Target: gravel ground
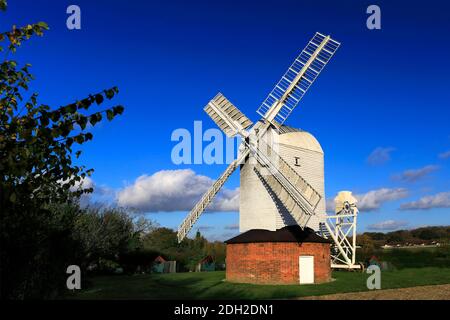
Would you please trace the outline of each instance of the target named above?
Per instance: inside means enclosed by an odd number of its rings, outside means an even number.
[[[443,285],[423,286],[397,289],[375,290],[367,292],[361,292],[345,293],[328,295],[304,297],[298,299],[313,300],[450,300],[450,284]]]

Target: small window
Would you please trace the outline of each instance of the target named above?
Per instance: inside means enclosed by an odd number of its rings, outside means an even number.
[[[295,157],[295,164],[293,165],[300,167],[301,166],[300,163],[300,157]]]

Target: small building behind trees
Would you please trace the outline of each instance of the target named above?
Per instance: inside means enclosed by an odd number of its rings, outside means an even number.
[[[168,261],[161,256],[157,256],[154,260],[152,264],[152,273],[176,273],[176,261]]]
[[[208,255],[201,260],[199,262],[196,266],[195,271],[198,272],[211,271],[215,271],[216,268],[214,258],[210,255]]]

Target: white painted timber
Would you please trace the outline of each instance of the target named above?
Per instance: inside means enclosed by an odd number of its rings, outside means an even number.
[[[279,135],[277,135],[275,130],[270,129],[270,133],[274,134],[273,147],[282,158],[320,194],[321,198],[315,210],[315,215],[311,215],[306,225],[316,231],[319,231],[319,223],[326,221],[325,202],[324,177],[324,167],[323,152],[319,143],[310,133],[290,128]],[[277,206],[270,191],[265,187],[255,170],[255,163],[254,159],[250,158],[241,166],[240,183],[240,231],[243,232],[253,229],[264,229],[273,231],[285,226],[299,224],[290,213]],[[301,165],[296,167],[296,163]]]
[[[314,282],[314,256],[299,256],[299,283],[302,284],[313,284]]]

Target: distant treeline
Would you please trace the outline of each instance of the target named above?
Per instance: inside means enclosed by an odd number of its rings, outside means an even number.
[[[378,232],[366,232],[358,236],[359,238],[364,237],[368,237],[375,242],[376,245],[382,245],[387,244],[391,245],[402,244],[402,245],[407,244],[431,244],[434,242],[436,242],[444,244],[449,242],[450,238],[450,226],[432,226],[430,227],[423,227],[415,229],[409,230],[401,230],[384,233]]]
[[[376,232],[366,232],[357,236],[357,260],[363,262],[368,262],[371,257],[375,256],[381,260],[387,261],[397,268],[406,267],[416,267],[435,266],[450,267],[450,226],[435,226],[433,227],[424,227],[411,230],[399,230],[386,233]],[[417,250],[408,250],[409,247],[416,248],[422,245],[429,245],[431,244],[437,245],[435,249],[431,250]],[[405,249],[384,250],[380,247],[387,245],[395,246],[399,245]]]

